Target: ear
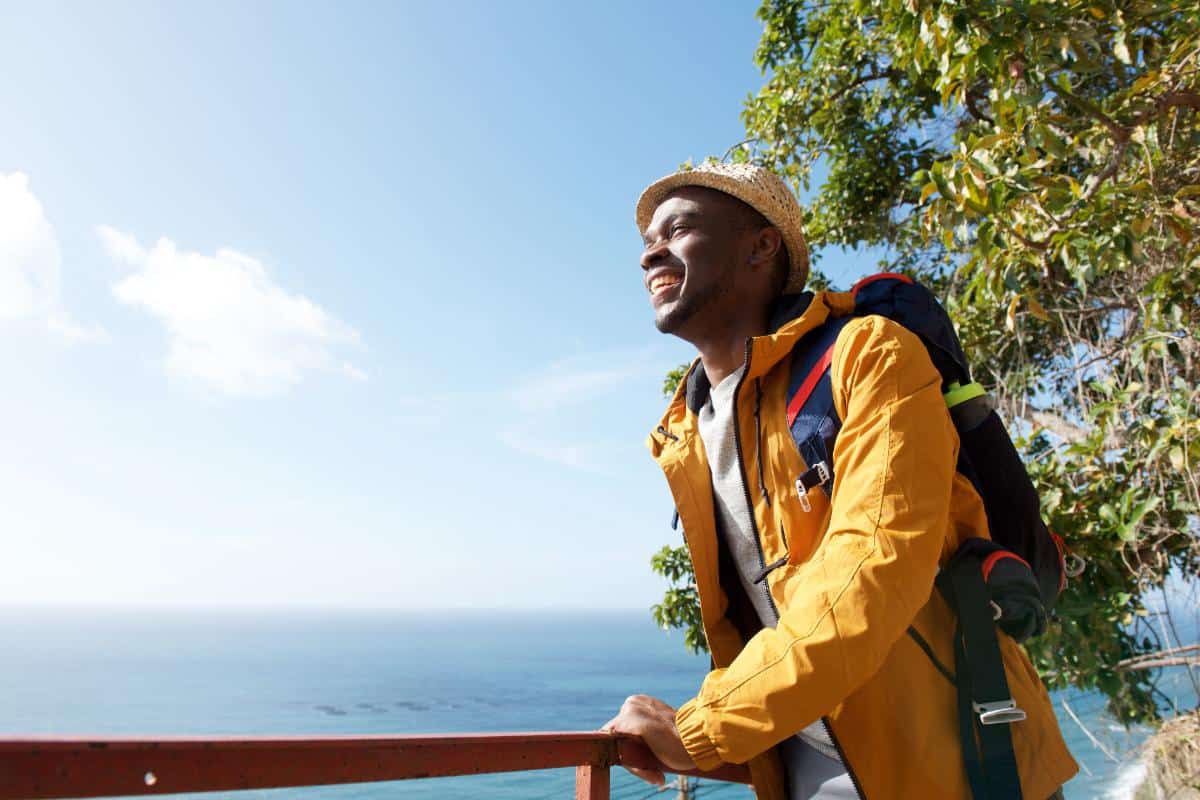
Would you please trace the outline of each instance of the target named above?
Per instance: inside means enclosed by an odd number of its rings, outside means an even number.
[[[756,270],[770,267],[775,264],[777,255],[783,246],[781,233],[776,227],[769,225],[758,230],[754,235],[749,262],[752,269]]]

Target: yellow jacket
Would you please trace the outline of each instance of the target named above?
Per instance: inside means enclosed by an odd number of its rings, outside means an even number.
[[[957,724],[955,687],[908,632],[911,625],[941,664],[953,671],[953,615],[933,586],[937,571],[966,537],[988,535],[983,503],[969,482],[955,470],[959,442],[941,394],[940,378],[917,336],[890,320],[872,316],[851,320],[837,338],[831,377],[836,411],[843,423],[833,454],[837,475],[831,503],[822,492],[811,492],[812,510],[803,511],[793,483],[805,468],[784,419],[790,354],[799,337],[829,319],[853,311],[851,294],[822,292],[798,315],[771,334],[748,341],[746,373],[735,395],[735,429],[765,565],[784,561],[765,578],[780,615],[778,626],[744,636],[735,612],[748,606],[738,582],[720,574],[711,478],[696,420],[708,387],[695,363],[647,444],[669,482],[692,558],[706,635],[715,666],[694,698],[679,708],[676,720],[683,743],[701,769],[748,761],[758,798],[784,800],[783,771],[772,747],[823,717],[863,798],[969,798]],[[1011,726],[1025,800],[1046,799],[1078,770],[1059,732],[1048,695],[1021,647],[999,633],[1009,686],[1028,719]],[[766,496],[757,487],[760,468]]]

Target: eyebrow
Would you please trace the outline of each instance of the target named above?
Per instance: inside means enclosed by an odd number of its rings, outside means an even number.
[[[694,218],[700,216],[699,212],[689,209],[676,212],[664,218],[658,227],[669,229],[672,223],[681,219],[685,219]],[[647,228],[647,234],[642,237],[643,243],[647,245],[650,243],[649,232],[650,228]]]

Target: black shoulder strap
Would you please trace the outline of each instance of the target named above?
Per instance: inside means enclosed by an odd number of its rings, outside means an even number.
[[[1021,800],[1022,796],[1010,726],[1025,720],[1025,712],[1016,706],[1006,679],[994,621],[994,608],[982,575],[981,554],[997,548],[991,542],[980,539],[968,539],[938,576],[937,584],[956,613],[955,644],[955,663],[960,733],[965,768],[974,800]]]

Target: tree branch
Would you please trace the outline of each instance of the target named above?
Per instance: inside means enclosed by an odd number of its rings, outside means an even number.
[[[978,108],[977,103],[980,98],[978,94],[972,90],[966,92],[965,101],[965,106],[968,111],[976,120],[986,122],[994,126],[995,122],[992,117]]]
[[[1162,650],[1122,660],[1116,664],[1116,669],[1122,671],[1132,671],[1149,669],[1167,666],[1180,666],[1200,663],[1200,644],[1196,644]]]
[[[1061,705],[1075,723],[1096,748],[1100,750],[1112,763],[1119,763],[1119,761],[1112,752],[1101,743],[1082,722],[1064,698],[1060,702]]]
[[[729,147],[721,157],[720,161],[724,163],[736,149],[751,143],[757,144],[760,137],[754,136],[745,139]]]
[[[1185,107],[1200,111],[1200,94],[1181,91],[1170,91],[1154,99],[1152,108],[1147,109],[1134,116],[1132,122],[1133,126],[1139,126],[1162,114],[1166,109],[1174,107]]]
[[[835,102],[839,99],[860,86],[875,80],[888,79],[895,79],[902,77],[902,73],[894,69],[888,68],[881,72],[877,71],[868,73],[858,77],[845,86],[833,93],[829,99],[830,103]]]
[[[1118,139],[1113,153],[1104,170],[1096,176],[1094,183],[1083,194],[1075,205],[1076,208],[1087,204],[1107,181],[1116,174],[1124,157],[1128,143],[1128,137],[1122,139]]]
[[[1047,81],[1046,86],[1057,95],[1069,103],[1098,121],[1108,129],[1116,141],[1120,143],[1128,140],[1131,134],[1130,128],[1121,125],[1110,117],[1096,104],[1061,88],[1052,82]]]
[[[1088,189],[1075,201],[1067,212],[1067,218],[1091,201],[1106,182],[1116,174],[1122,162],[1128,146],[1129,136],[1127,131],[1123,137],[1118,137],[1112,154],[1108,163],[1102,171],[1096,175]],[[1052,237],[1068,228],[1064,218],[1054,223],[1041,240],[1034,240],[1024,236],[1018,232],[1010,225],[1005,226],[1025,246],[1043,253],[1047,251]],[[1035,205],[1038,199],[1034,196]]]

